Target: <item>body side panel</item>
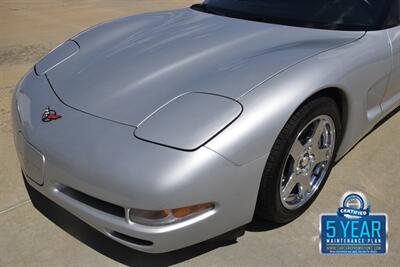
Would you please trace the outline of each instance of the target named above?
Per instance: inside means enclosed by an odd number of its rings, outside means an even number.
[[[342,90],[348,101],[349,105],[348,109],[346,131],[339,151],[338,158],[345,154],[379,119],[382,113],[379,107],[379,101],[375,103],[379,109],[376,116],[369,119],[368,114],[367,100],[370,89],[376,86],[380,89],[379,94],[383,96],[385,85],[391,70],[391,58],[390,47],[385,31],[378,32],[368,32],[362,39],[339,48],[322,53],[303,62],[291,68],[262,84],[239,99],[244,107],[242,116],[218,136],[209,142],[206,146],[230,159],[237,164],[244,164],[264,155],[271,149],[279,133],[290,117],[295,111],[306,99],[322,89],[334,87]]]
[[[400,26],[399,26],[386,30],[390,40],[393,53],[393,65],[392,63],[393,68],[387,90],[382,102],[382,108],[385,113],[388,113],[393,110],[396,106],[400,104]]]

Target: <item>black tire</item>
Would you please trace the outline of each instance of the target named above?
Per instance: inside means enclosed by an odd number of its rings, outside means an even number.
[[[342,136],[342,127],[340,113],[336,104],[330,97],[321,97],[312,99],[304,104],[293,114],[280,133],[272,148],[264,170],[257,201],[256,214],[265,220],[276,223],[283,224],[290,222],[300,216],[314,201],[322,189],[332,169],[337,152]],[[297,209],[293,210],[286,209],[281,202],[280,193],[280,180],[288,153],[299,132],[311,121],[319,115],[328,115],[333,119],[336,130],[336,141],[334,150],[326,174],[324,181],[320,185],[318,189],[310,199],[302,206]]]

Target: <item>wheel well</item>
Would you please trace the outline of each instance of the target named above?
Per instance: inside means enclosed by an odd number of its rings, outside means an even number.
[[[311,96],[305,101],[303,102],[305,103],[313,99],[324,96],[324,97],[328,97],[335,101],[339,109],[340,113],[341,120],[343,133],[341,134],[344,134],[346,130],[348,117],[348,103],[347,98],[343,90],[339,89],[340,88],[330,87],[332,88],[327,88],[319,91],[315,93]]]

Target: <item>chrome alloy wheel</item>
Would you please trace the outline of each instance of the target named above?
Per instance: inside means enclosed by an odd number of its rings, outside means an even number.
[[[327,115],[320,115],[309,122],[300,132],[297,136],[286,158],[280,184],[280,196],[283,206],[288,209],[294,210],[304,205],[315,193],[325,178],[330,165],[333,162],[332,157],[335,147],[335,125],[333,119]]]

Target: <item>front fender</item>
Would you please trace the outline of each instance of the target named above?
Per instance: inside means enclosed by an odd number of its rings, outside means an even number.
[[[344,135],[338,155],[338,158],[345,154],[364,134],[372,128],[381,115],[380,100],[383,95],[391,68],[391,54],[386,32],[370,32],[356,42],[319,54],[293,66],[251,90],[237,100],[243,105],[243,113],[232,125],[205,146],[219,153],[239,165],[245,164],[264,155],[270,151],[278,135],[293,113],[310,97],[324,89],[331,88],[340,88],[349,103],[347,117],[346,131]]]

